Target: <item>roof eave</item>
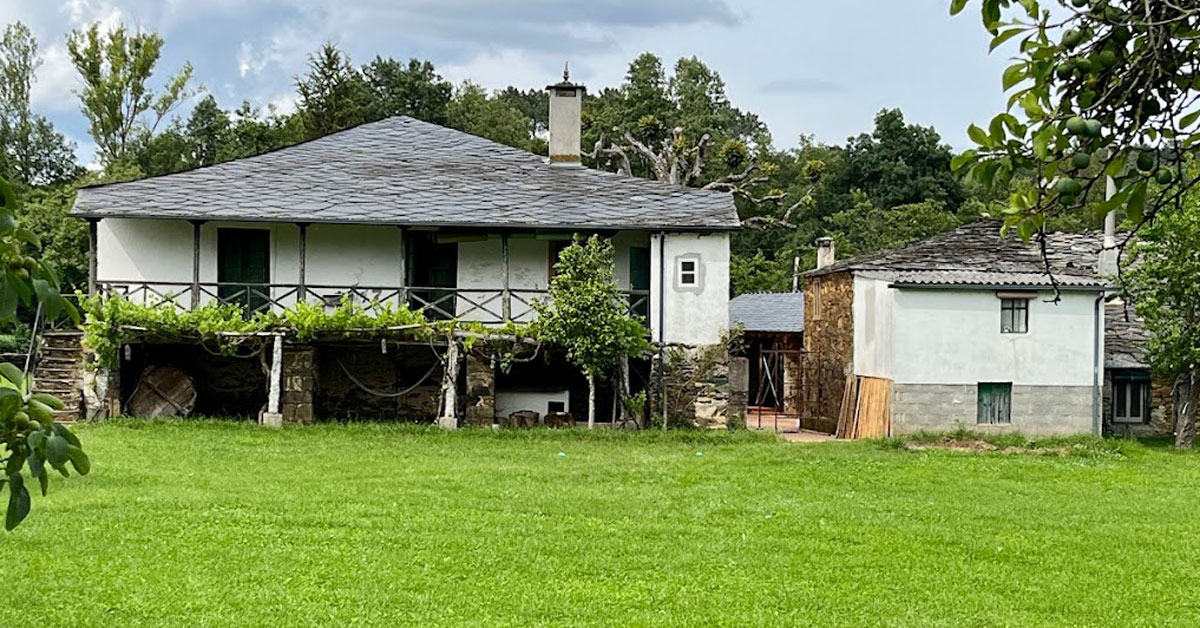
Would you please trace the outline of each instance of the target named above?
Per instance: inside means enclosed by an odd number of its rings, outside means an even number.
[[[968,283],[940,284],[907,282],[891,282],[888,287],[900,289],[960,290],[977,290],[1000,291],[1008,290],[1021,291],[1051,291],[1055,289],[1054,285],[1044,284],[1013,283],[1008,284]],[[1095,284],[1097,285],[1060,285],[1056,288],[1061,292],[1106,292],[1115,288],[1110,285]]]
[[[712,233],[737,231],[742,229],[741,225],[699,225],[665,224],[636,225],[630,224],[585,225],[573,224],[499,223],[438,222],[355,220],[343,218],[327,219],[312,217],[256,217],[248,216],[226,217],[198,214],[183,214],[179,213],[150,215],[144,214],[129,215],[71,210],[67,216],[88,220],[116,219],[153,220],[178,220],[215,222],[219,221],[276,224],[338,224],[345,225],[444,228],[524,230],[544,230],[567,231],[575,230],[598,231],[618,230],[684,232],[708,232]]]

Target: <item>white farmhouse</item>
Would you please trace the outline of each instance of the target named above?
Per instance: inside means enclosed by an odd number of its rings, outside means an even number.
[[[819,268],[806,274],[805,349],[843,365],[842,373],[835,372],[813,385],[846,393],[817,411],[819,415],[868,426],[871,435],[966,429],[982,431],[1015,430],[1028,434],[1101,433],[1105,358],[1105,294],[1110,286],[1094,272],[1103,240],[1096,234],[1050,233],[1048,246],[1051,274],[1036,244],[999,236],[999,223],[985,220],[918,243],[844,261],[835,261],[832,241],[822,241]]]
[[[390,118],[261,155],[160,177],[82,188],[72,214],[89,222],[91,238],[90,292],[122,295],[134,301],[189,309],[215,302],[235,302],[251,310],[281,309],[300,301],[336,304],[347,296],[360,302],[407,305],[434,318],[454,318],[492,324],[532,319],[532,303],[546,294],[558,253],[577,234],[602,234],[616,245],[616,274],[632,311],[644,316],[656,342],[693,346],[717,345],[728,327],[729,233],[740,225],[731,194],[686,188],[582,167],[580,149],[580,106],[585,88],[565,81],[549,87],[551,116],[550,159],[407,117]],[[468,360],[467,370],[487,368],[491,388],[478,394],[476,420],[490,422],[495,405],[545,412],[571,410],[577,377],[560,373],[502,374]],[[422,372],[422,360],[395,364],[380,377],[381,366],[363,358],[291,346],[315,362],[316,382],[353,389],[341,372],[357,382],[373,378],[382,389],[405,388],[411,371]],[[285,396],[284,414],[297,420],[347,413],[349,391],[318,391]],[[151,346],[129,352],[122,390],[160,356]],[[384,419],[403,413],[403,402],[373,400],[362,414]]]

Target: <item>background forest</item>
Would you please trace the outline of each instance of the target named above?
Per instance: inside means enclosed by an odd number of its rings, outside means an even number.
[[[295,78],[298,108],[289,114],[246,101],[229,110],[193,81],[190,63],[172,72],[157,66],[165,41],[156,33],[119,28],[106,32],[95,26],[67,34],[68,50],[79,77],[78,102],[98,149],[95,164],[78,164],[73,146],[46,118],[31,110],[30,93],[40,62],[37,43],[24,24],[7,25],[0,42],[0,172],[17,183],[26,202],[21,220],[42,237],[47,259],[59,268],[67,290],[86,282],[86,226],[66,216],[78,186],[166,174],[257,154],[393,115],[408,115],[537,153],[546,153],[548,105],[543,77],[491,93],[469,81],[455,86],[441,77],[432,62],[378,57],[359,65],[331,42],[310,53],[306,73]],[[586,165],[687,185],[733,191],[745,226],[733,239],[733,293],[790,290],[797,258],[801,270],[812,267],[815,238],[836,237],[842,257],[918,240],[1001,209],[1009,194],[970,184],[951,171],[952,151],[935,129],[908,123],[900,110],[879,111],[871,128],[839,145],[818,143],[804,136],[794,145],[780,148],[761,119],[731,103],[720,75],[698,58],[681,58],[672,65],[647,52],[630,61],[623,83],[590,93],[584,105],[584,148]]]

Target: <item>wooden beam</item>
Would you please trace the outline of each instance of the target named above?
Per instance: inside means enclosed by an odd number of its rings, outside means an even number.
[[[506,323],[512,321],[512,302],[510,284],[510,258],[509,235],[506,233],[501,235],[502,263],[502,302],[503,318]]]
[[[98,241],[98,230],[99,218],[88,218],[88,294],[91,296],[96,294],[98,277],[98,257],[97,253]]]
[[[408,232],[403,226],[399,227],[400,237],[400,262],[399,266],[400,282],[400,289],[398,293],[399,303],[401,307],[408,305],[408,288],[410,281],[408,273],[407,246],[407,236]]]
[[[199,309],[201,299],[200,284],[200,263],[201,227],[205,221],[201,220],[192,220],[191,223],[193,227],[193,266],[191,292],[191,309]]]
[[[307,248],[307,231],[310,223],[297,223],[299,231],[299,254],[297,300],[304,303],[307,299],[306,268]]]

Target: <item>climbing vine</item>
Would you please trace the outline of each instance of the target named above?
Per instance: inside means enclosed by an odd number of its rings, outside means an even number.
[[[269,334],[282,333],[302,343],[321,339],[367,336],[375,338],[393,336],[413,340],[455,340],[467,350],[485,348],[503,368],[529,351],[518,346],[538,345],[536,325],[510,322],[502,326],[487,326],[479,322],[455,320],[428,321],[422,311],[385,303],[362,304],[347,297],[337,306],[330,307],[322,303],[297,303],[282,311],[248,314],[240,305],[212,303],[190,310],[161,305],[146,305],[133,302],[120,295],[81,297],[86,318],[82,325],[84,345],[95,353],[94,367],[115,365],[119,352],[124,345],[140,340],[163,343],[201,342],[226,355],[235,355],[240,347],[251,342],[262,343]]]

